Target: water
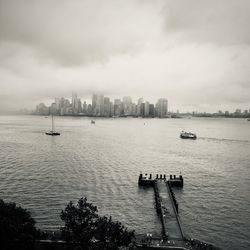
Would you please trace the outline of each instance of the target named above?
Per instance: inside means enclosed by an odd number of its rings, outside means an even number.
[[[43,229],[54,229],[61,225],[59,213],[70,200],[75,201],[85,196],[99,208],[99,212],[104,215],[112,215],[114,219],[120,220],[131,229],[135,229],[138,234],[151,232],[155,235],[160,235],[161,227],[154,208],[153,190],[138,188],[137,182],[140,171],[144,173],[155,173],[178,174],[181,170],[185,181],[183,190],[176,190],[176,197],[179,203],[180,214],[185,232],[191,236],[214,244],[225,249],[250,249],[250,123],[243,119],[214,119],[210,118],[182,119],[139,119],[132,118],[110,119],[96,119],[96,124],[92,125],[89,118],[55,117],[55,126],[62,136],[56,137],[47,136],[43,133],[50,129],[51,120],[40,116],[0,116],[0,197],[6,201],[13,201],[30,210],[39,227]],[[197,140],[183,140],[179,138],[179,134],[182,129],[189,131],[196,132],[198,136]]]

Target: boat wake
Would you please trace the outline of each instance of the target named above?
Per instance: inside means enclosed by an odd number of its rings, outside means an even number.
[[[250,143],[250,140],[243,140],[235,139],[221,138],[205,137],[199,137],[200,140],[214,141],[223,142],[223,141],[226,142],[237,142]]]

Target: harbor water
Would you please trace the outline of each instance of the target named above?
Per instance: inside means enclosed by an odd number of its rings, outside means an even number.
[[[55,137],[48,136],[44,133],[50,129],[51,119],[41,116],[0,116],[0,198],[6,201],[12,201],[29,210],[36,221],[39,228],[49,230],[56,230],[62,225],[60,219],[60,212],[70,200],[75,202],[82,197],[87,197],[89,202],[95,203],[101,215],[111,215],[113,219],[122,221],[129,229],[135,229],[136,234],[142,234],[151,233],[156,236],[161,234],[161,225],[155,210],[153,189],[147,188],[139,188],[137,183],[139,173],[166,174],[182,174],[184,178],[184,189],[175,189],[176,198],[179,204],[179,214],[186,234],[191,237],[211,243],[224,249],[239,250],[250,249],[250,122],[244,119],[205,118],[177,119],[105,118],[95,119],[95,124],[91,123],[91,118],[81,117],[55,117],[55,127],[62,135]],[[195,132],[198,136],[197,140],[184,140],[179,137],[181,130],[189,132]]]

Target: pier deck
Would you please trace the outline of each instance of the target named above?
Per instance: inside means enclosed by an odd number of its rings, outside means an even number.
[[[139,186],[148,187],[153,187],[155,196],[155,205],[157,213],[161,220],[162,230],[162,234],[160,238],[147,233],[147,237],[143,237],[143,238],[136,242],[137,249],[148,250],[215,250],[222,250],[210,244],[202,242],[198,240],[191,238],[184,234],[178,213],[178,204],[175,197],[172,187],[183,187],[184,181],[182,175],[177,176],[175,175],[170,175],[170,177],[167,181],[167,176],[164,174],[156,174],[155,179],[151,174],[147,174],[143,175],[142,172],[139,176],[138,183]]]
[[[159,202],[160,208],[160,214],[162,222],[163,232],[163,236],[166,240],[168,242],[172,243],[173,245],[180,246],[185,246],[185,242],[183,232],[176,209],[170,189],[166,181],[165,180],[161,180],[157,179],[155,185],[158,187],[154,190],[158,190],[159,197],[160,203]]]

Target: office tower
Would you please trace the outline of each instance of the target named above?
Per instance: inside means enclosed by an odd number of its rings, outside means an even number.
[[[89,104],[87,108],[87,115],[89,116],[93,116],[93,109],[91,104]]]
[[[143,98],[142,97],[138,99],[137,108],[137,116],[142,116],[141,109],[141,105],[143,102]]]
[[[168,100],[164,98],[160,98],[157,103],[156,105],[157,115],[158,117],[163,118],[161,117],[166,117],[168,112]]]
[[[148,117],[149,115],[149,102],[145,102],[144,111],[144,117]]]
[[[110,102],[110,116],[113,117],[114,115],[114,106],[113,102]]]
[[[132,107],[131,114],[133,116],[137,116],[137,105],[134,103],[132,103]]]
[[[93,116],[104,116],[104,96],[102,95],[93,94],[92,99],[92,112]]]
[[[144,117],[145,113],[145,103],[141,103],[140,108],[140,116]]]
[[[88,106],[86,102],[87,101],[84,101],[82,111],[84,115],[87,115],[87,112]]]
[[[123,99],[123,104],[124,116],[130,116],[132,112],[132,98],[128,96],[124,96]]]
[[[110,99],[108,97],[104,97],[104,116],[106,117],[110,117]]]
[[[92,97],[92,115],[95,116],[96,116],[97,112],[96,110],[97,104],[97,94],[93,94]]]
[[[155,115],[155,111],[154,104],[149,104],[149,117],[154,117]]]
[[[80,110],[81,112],[81,103],[80,99],[77,98],[77,94],[76,93],[72,93],[72,110],[73,114],[78,114],[79,112]]]
[[[122,103],[120,99],[115,99],[114,102],[114,115],[116,116],[120,116],[122,112]]]

